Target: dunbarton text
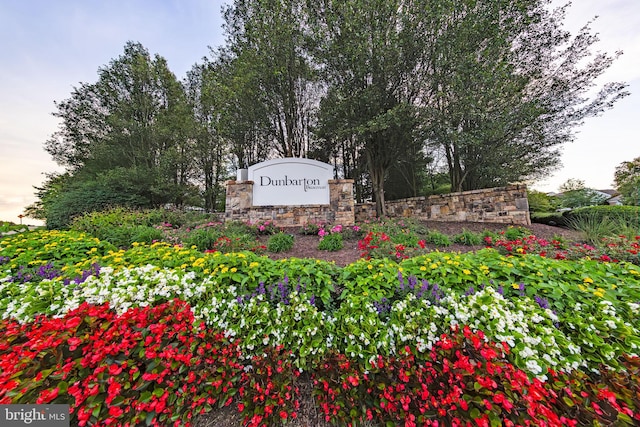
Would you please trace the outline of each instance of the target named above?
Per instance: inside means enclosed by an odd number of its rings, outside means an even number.
[[[290,178],[286,175],[281,179],[273,179],[267,176],[260,176],[260,186],[303,186],[305,192],[308,190],[321,189],[326,188],[326,185],[321,185],[320,180],[316,178],[317,179],[309,179],[305,178],[299,179],[294,179]]]

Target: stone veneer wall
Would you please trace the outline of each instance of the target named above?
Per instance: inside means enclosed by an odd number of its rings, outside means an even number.
[[[419,197],[390,201],[386,205],[389,217],[409,217],[422,220],[443,221],[460,221],[500,223],[522,225],[531,225],[526,187],[522,184],[504,187],[476,190],[423,197]],[[361,222],[375,218],[375,204],[371,203],[357,204],[355,216],[356,222]]]
[[[274,221],[278,227],[287,227],[302,226],[313,222],[320,223],[341,224],[347,226],[355,224],[355,206],[353,196],[353,179],[341,179],[339,180],[329,180],[330,201],[329,205],[279,206],[252,206],[253,198],[253,181],[244,181],[240,182],[232,181],[227,182],[225,220],[233,220],[248,221],[252,223],[267,221]]]

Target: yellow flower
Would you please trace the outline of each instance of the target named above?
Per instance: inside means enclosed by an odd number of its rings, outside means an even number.
[[[233,273],[237,272],[237,268],[234,267],[230,269],[231,273]]]
[[[259,266],[259,263],[254,261],[255,262],[251,262],[249,265],[249,268],[253,268]]]
[[[437,267],[439,266],[435,263],[431,264],[430,268],[433,269],[439,268]]]
[[[228,272],[229,268],[227,267],[223,267],[221,271],[223,274]]]
[[[579,287],[578,288],[582,291],[586,291],[587,289],[586,287],[581,284],[577,286]]]
[[[592,279],[588,277],[587,277],[583,279],[584,283],[594,283],[593,279]]]
[[[370,264],[368,264],[367,267],[369,270],[373,269],[373,266]]]
[[[428,269],[424,266],[421,266],[420,269],[421,271],[425,271]]]
[[[513,289],[519,289],[520,285],[519,287],[519,284],[514,283],[511,285]]]
[[[467,269],[463,269],[463,274],[468,275],[472,274],[471,273],[471,271]]]
[[[593,292],[595,296],[600,297],[600,298],[604,297],[605,292],[604,289],[600,288],[597,289],[597,290]]]
[[[524,249],[522,248],[517,248],[516,251],[518,253],[523,253],[524,251]]]

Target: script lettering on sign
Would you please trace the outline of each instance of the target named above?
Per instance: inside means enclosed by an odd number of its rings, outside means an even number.
[[[248,174],[249,180],[253,181],[253,206],[288,205],[304,205],[329,204],[329,188],[328,181],[333,178],[333,166],[315,160],[296,158],[285,158],[266,161],[249,167]]]

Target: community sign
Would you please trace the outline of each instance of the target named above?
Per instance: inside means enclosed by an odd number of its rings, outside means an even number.
[[[334,168],[329,164],[309,159],[297,158],[283,158],[270,160],[250,166],[248,170],[248,179],[253,181],[253,206],[296,205],[327,205],[330,201],[328,181],[334,178]]]

